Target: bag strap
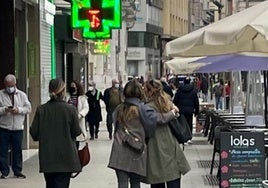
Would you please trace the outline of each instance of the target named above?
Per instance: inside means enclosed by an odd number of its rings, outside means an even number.
[[[74,173],[76,174],[71,174],[71,178],[74,178],[78,176],[81,172],[82,171],[78,172]]]

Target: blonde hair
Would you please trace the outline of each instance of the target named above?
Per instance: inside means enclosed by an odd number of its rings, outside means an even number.
[[[147,98],[150,102],[153,102],[161,113],[169,112],[172,108],[170,98],[163,90],[163,88],[162,83],[158,80],[152,79],[152,80],[145,82],[144,86],[145,90],[145,94]]]
[[[58,79],[52,79],[49,84],[49,92],[50,98],[55,99],[63,99],[64,95],[65,88],[65,84],[62,79],[56,78]]]

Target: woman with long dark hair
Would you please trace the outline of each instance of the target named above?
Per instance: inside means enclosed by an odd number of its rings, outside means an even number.
[[[86,140],[87,140],[87,134],[86,129],[85,118],[89,110],[89,106],[88,104],[87,97],[85,94],[81,84],[78,81],[74,80],[73,80],[70,85],[69,90],[69,95],[67,95],[66,100],[68,103],[76,107],[79,121],[80,129],[81,127],[82,134],[77,137],[77,146],[81,148],[85,145],[83,144],[78,145]]]

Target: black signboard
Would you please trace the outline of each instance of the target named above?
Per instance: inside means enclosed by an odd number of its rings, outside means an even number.
[[[261,132],[221,132],[221,136],[220,167],[220,188],[257,188],[262,187],[262,182],[265,176],[265,161],[264,138],[264,134]]]

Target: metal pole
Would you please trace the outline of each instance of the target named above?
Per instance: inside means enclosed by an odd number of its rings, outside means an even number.
[[[246,0],[246,8],[249,8],[249,0]]]
[[[268,103],[267,99],[268,95],[267,97],[267,91],[268,87],[267,89],[268,79],[268,74],[267,76],[268,71],[264,71],[263,76],[264,74],[264,100],[265,108],[264,112],[265,122],[266,128],[268,125],[268,105],[267,101]]]

